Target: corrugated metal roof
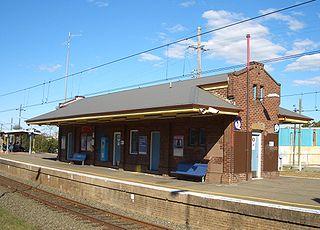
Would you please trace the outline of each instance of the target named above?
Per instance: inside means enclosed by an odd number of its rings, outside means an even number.
[[[118,92],[97,96],[82,99],[51,112],[26,120],[29,122],[39,121],[52,119],[72,117],[80,117],[86,115],[98,114],[115,113],[123,111],[128,111],[150,109],[166,107],[172,107],[188,105],[200,105],[239,111],[239,107],[235,106],[228,102],[203,90],[196,86],[222,82],[226,82],[228,79],[228,74],[222,74],[218,75],[196,79],[186,80],[152,86]]]
[[[296,118],[306,120],[314,120],[311,118],[303,115],[289,110],[284,108],[280,107],[279,114],[280,116],[287,117]]]

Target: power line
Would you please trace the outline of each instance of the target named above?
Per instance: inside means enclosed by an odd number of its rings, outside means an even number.
[[[310,92],[305,92],[293,94],[282,95],[281,97],[285,97],[300,96],[307,95],[320,93],[320,91],[314,91]]]
[[[193,76],[193,72],[189,74],[185,74],[172,77],[165,79],[161,79],[132,85],[121,87],[110,89],[108,90],[98,91],[91,93],[86,94],[83,96],[91,96],[100,94],[104,93],[108,93],[119,92],[117,91],[132,89],[146,86],[169,81],[176,80],[185,79]],[[313,51],[290,55],[274,58],[268,59],[257,61],[261,63],[266,63],[277,62],[294,58],[320,53],[320,50],[315,50]],[[247,65],[245,64],[237,64],[239,65],[234,65],[230,66],[217,68],[208,70],[201,72],[204,74],[210,74],[216,72],[220,72],[229,70],[233,70],[243,68]],[[24,106],[21,108],[29,108],[49,104],[60,102],[64,100],[64,98],[60,98],[62,99],[58,99],[50,101],[42,101],[41,103],[37,103],[30,105]],[[281,97],[285,97],[311,94],[320,93],[320,91],[314,91],[316,92],[311,92],[287,95],[279,96]],[[5,112],[7,112],[17,110],[17,108],[11,108],[13,109],[8,109],[0,111],[0,113]],[[73,98],[69,97],[68,100]]]
[[[99,68],[119,62],[138,56],[144,53],[148,53],[153,51],[167,47],[175,44],[195,38],[199,35],[198,34],[187,37],[183,38],[182,38],[172,42],[142,51],[113,60],[102,64],[87,68],[83,70],[67,75],[70,77],[76,76]],[[232,23],[229,24],[221,27],[206,31],[199,34],[200,36],[212,33],[221,30],[235,26],[244,23],[258,19],[264,17],[284,11],[298,7],[317,1],[318,0],[311,0],[296,4],[283,8],[253,17]],[[6,93],[0,95],[0,97],[11,95],[20,92],[42,86],[46,84],[48,84],[65,79],[65,76],[62,76],[44,83],[37,84],[32,86]]]

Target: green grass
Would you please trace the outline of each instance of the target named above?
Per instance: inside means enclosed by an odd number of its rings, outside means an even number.
[[[24,221],[20,220],[8,212],[7,210],[0,208],[0,228],[3,230],[33,230],[36,229],[29,224]]]

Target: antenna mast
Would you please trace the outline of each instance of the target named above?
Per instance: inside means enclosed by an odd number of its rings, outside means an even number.
[[[69,60],[70,50],[70,40],[71,34],[69,31],[68,35],[67,50],[66,66],[65,84],[65,103],[67,99],[67,91],[68,75]]]

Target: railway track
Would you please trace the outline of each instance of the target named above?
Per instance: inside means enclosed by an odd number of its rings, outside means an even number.
[[[69,213],[78,218],[84,221],[89,222],[96,226],[101,226],[105,229],[128,229],[132,230],[136,229],[147,230],[157,230],[168,229],[159,226],[120,215],[100,209],[77,202],[57,195],[14,180],[1,176],[0,177],[0,186],[6,187],[12,192],[18,193],[28,198],[32,199],[41,203],[55,210],[64,212]]]

